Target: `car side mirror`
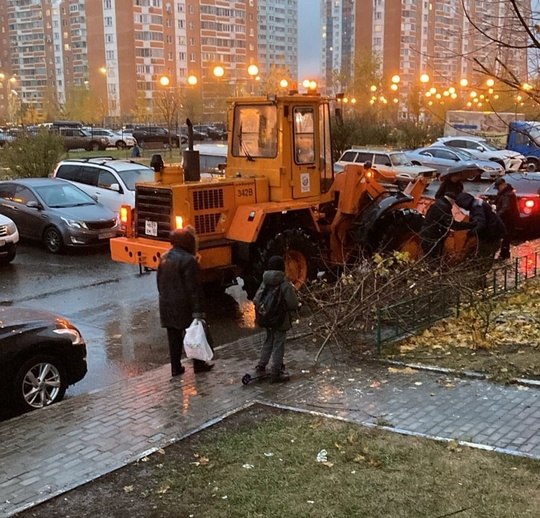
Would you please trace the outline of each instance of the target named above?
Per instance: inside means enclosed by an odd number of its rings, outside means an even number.
[[[28,201],[26,204],[27,207],[30,208],[40,209],[41,208],[40,204],[36,201],[32,200],[34,201]]]
[[[482,152],[485,150],[480,146],[476,148],[477,150]]]
[[[120,192],[121,192],[120,185],[118,183],[114,183],[110,185],[109,189],[113,191]]]

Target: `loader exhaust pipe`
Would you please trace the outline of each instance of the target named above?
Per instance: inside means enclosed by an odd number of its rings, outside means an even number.
[[[200,168],[199,151],[193,150],[193,145],[194,141],[193,136],[193,125],[190,119],[186,118],[186,123],[188,131],[188,149],[183,151],[183,157],[184,177],[185,181],[200,181]]]

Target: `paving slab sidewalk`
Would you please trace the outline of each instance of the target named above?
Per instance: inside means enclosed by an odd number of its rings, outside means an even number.
[[[0,517],[8,517],[123,466],[196,431],[243,407],[259,402],[326,414],[371,425],[385,423],[404,433],[418,434],[441,439],[457,439],[506,452],[540,458],[540,390],[517,386],[503,386],[480,380],[454,378],[446,374],[403,370],[375,364],[344,365],[326,358],[323,364],[314,362],[316,347],[308,336],[289,343],[286,360],[293,379],[288,384],[276,385],[255,381],[244,387],[240,382],[244,373],[252,368],[258,357],[260,338],[244,339],[223,347],[218,351],[215,369],[209,373],[194,375],[189,365],[183,377],[170,382],[168,365],[96,392],[71,398],[51,407],[0,423]]]

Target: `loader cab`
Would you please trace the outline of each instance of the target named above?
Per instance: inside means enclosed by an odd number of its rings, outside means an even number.
[[[333,181],[333,173],[331,153],[329,100],[316,95],[297,95],[272,97],[272,99],[258,98],[233,102],[229,114],[230,120],[229,151],[226,174],[231,177],[252,176],[263,176],[268,177],[271,201],[299,200],[319,202],[323,194],[328,192]]]

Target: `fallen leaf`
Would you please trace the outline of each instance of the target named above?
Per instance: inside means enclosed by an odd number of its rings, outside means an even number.
[[[356,457],[352,460],[355,462],[359,463],[365,461],[365,457],[362,455],[356,455]]]
[[[170,486],[166,485],[167,486],[163,486],[157,490],[157,493],[160,494],[165,494],[170,488]]]
[[[124,486],[123,490],[125,493],[129,493],[133,492],[134,488],[133,484],[128,486]]]
[[[162,448],[161,448],[157,450],[157,453],[164,455],[165,454],[165,450]]]
[[[381,386],[380,382],[376,381],[375,381],[369,386],[372,388],[377,388]]]

